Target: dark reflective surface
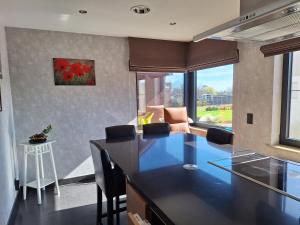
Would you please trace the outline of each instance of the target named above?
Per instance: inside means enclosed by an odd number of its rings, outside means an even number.
[[[243,224],[272,225],[299,224],[300,210],[300,202],[287,197],[207,163],[222,158],[227,158],[231,156],[231,149],[208,143],[205,138],[188,134],[172,134],[167,137],[151,137],[144,138],[139,136],[131,140],[120,140],[120,142],[108,142],[102,140],[93,142],[100,147],[107,149],[113,161],[120,166],[133,184],[151,203],[159,208],[169,220],[175,224],[184,225],[223,225]],[[197,164],[199,170],[191,171],[183,169],[183,164]]]
[[[224,169],[234,172],[239,175],[246,176],[246,177],[262,183],[262,184],[275,189],[300,201],[300,165],[296,163],[288,161],[285,161],[255,153],[244,155],[236,157],[220,160],[211,163]]]

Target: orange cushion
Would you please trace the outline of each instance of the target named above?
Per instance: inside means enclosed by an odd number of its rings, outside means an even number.
[[[188,125],[188,123],[177,123],[175,124],[170,124],[170,128],[171,132],[177,132],[190,133],[189,123]]]
[[[162,105],[159,105],[155,106],[147,106],[146,108],[146,112],[149,113],[154,113],[152,118],[151,123],[157,123],[164,122],[164,106]]]
[[[164,111],[165,122],[170,123],[168,124],[181,123],[187,123],[188,121],[187,111],[186,107],[168,107],[170,108],[165,108]]]

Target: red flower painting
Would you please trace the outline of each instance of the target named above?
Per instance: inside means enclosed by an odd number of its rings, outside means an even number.
[[[55,69],[59,71],[63,71],[67,69],[69,65],[69,64],[68,60],[64,59],[59,59],[61,58],[57,59],[56,58]]]
[[[91,66],[87,65],[83,65],[83,67],[82,68],[84,73],[90,73],[91,71]]]
[[[54,67],[55,85],[96,85],[95,80],[95,73],[94,60],[69,59],[61,58],[55,58],[53,59]]]
[[[65,71],[63,74],[63,80],[66,81],[70,81],[74,78],[74,74],[70,71]]]
[[[93,80],[88,80],[88,85],[95,85],[95,81]]]

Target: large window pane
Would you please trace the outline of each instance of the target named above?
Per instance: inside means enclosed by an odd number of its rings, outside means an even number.
[[[184,105],[184,73],[150,73],[138,72],[137,75],[138,109],[138,119],[139,125],[146,124],[144,123],[158,122],[164,118],[157,118],[158,113],[153,113],[153,106],[175,107]]]
[[[300,147],[300,112],[300,51],[295,51],[297,52],[288,53],[284,55],[284,64],[282,88],[282,105],[281,124],[280,143],[282,144]]]
[[[197,71],[197,122],[210,125],[214,125],[226,127],[232,127],[232,97],[233,75],[233,65],[228,65]]]
[[[290,97],[290,110],[289,129],[289,138],[293,139],[297,139],[300,140],[300,125],[299,127],[300,121],[300,52],[294,52],[293,55],[293,60],[292,69],[291,80],[292,80],[291,84]]]

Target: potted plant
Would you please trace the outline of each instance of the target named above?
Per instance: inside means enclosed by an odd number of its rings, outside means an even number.
[[[34,144],[43,143],[47,141],[48,135],[46,134],[50,134],[49,133],[52,129],[52,128],[51,124],[47,126],[41,133],[35,134],[29,137],[29,143]]]

